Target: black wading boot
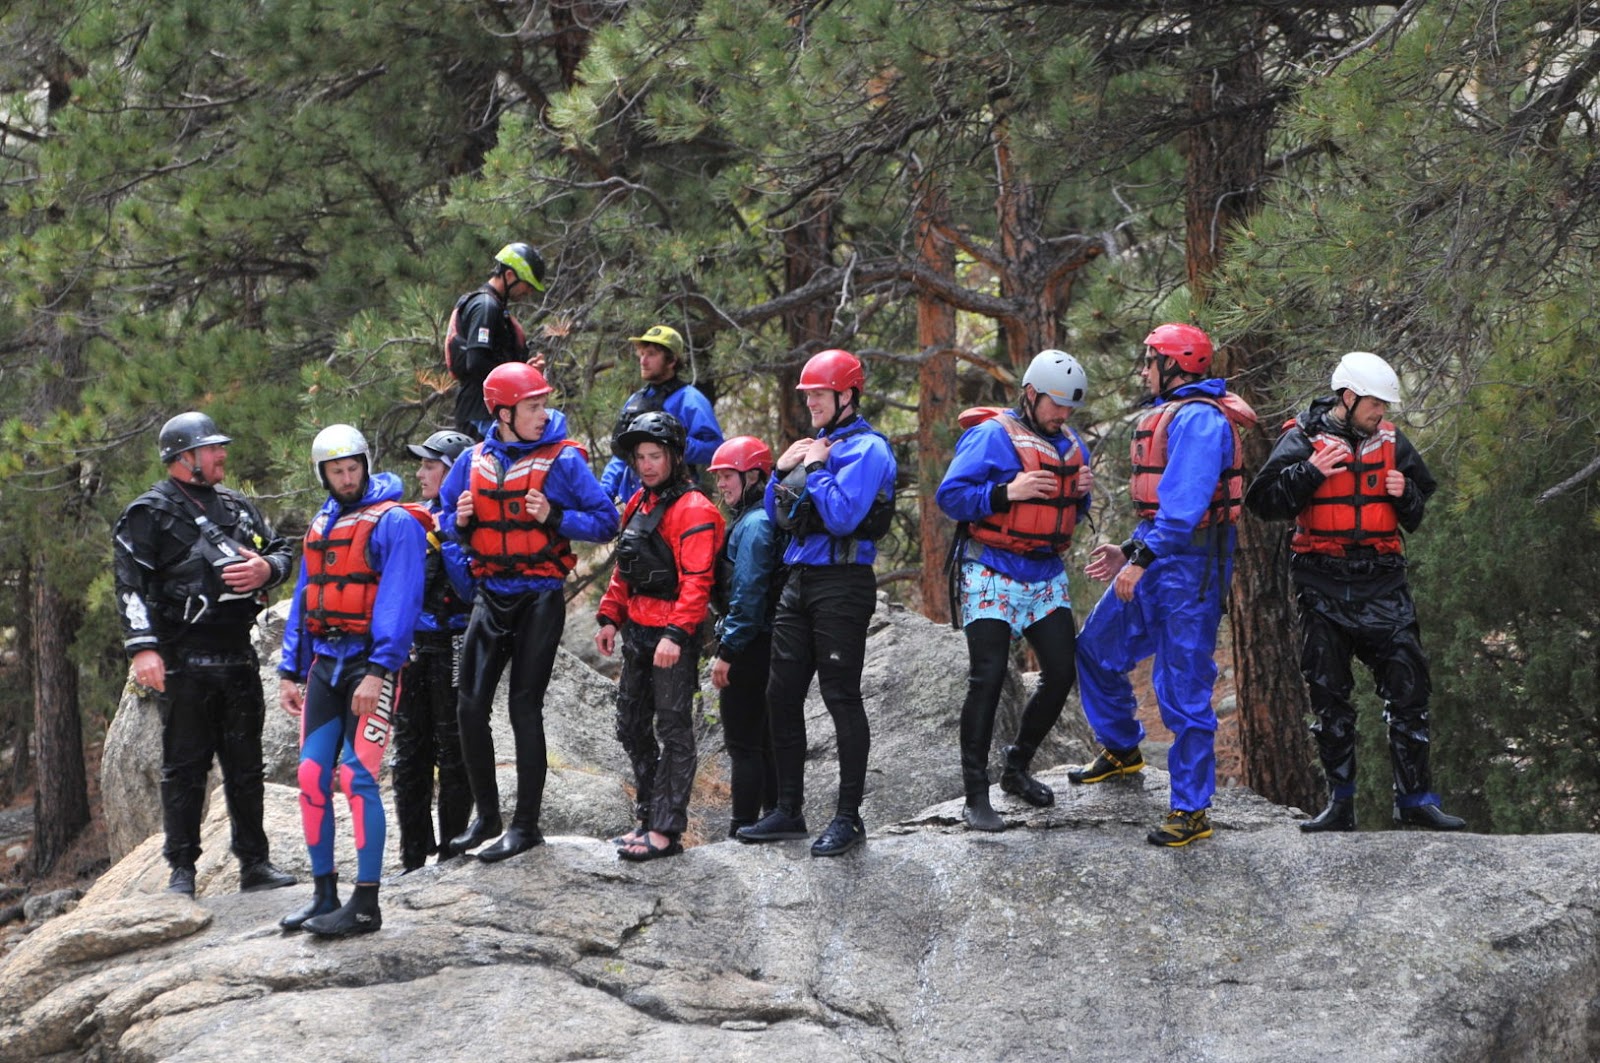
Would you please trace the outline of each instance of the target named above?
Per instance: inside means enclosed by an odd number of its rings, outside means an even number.
[[[309,919],[339,910],[340,904],[337,888],[338,877],[336,873],[314,876],[314,893],[311,902],[303,908],[281,919],[279,925],[284,931],[298,931]]]
[[[1353,798],[1343,798],[1333,797],[1322,812],[1310,819],[1302,821],[1298,824],[1300,831],[1308,833],[1333,832],[1352,832],[1356,830],[1355,803]]]
[[[320,915],[305,921],[304,929],[320,936],[331,937],[344,937],[373,932],[381,928],[382,920],[378,904],[378,883],[358,883],[348,902],[335,911]]]

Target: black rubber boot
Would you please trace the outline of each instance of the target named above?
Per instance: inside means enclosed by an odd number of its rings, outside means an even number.
[[[1353,798],[1336,798],[1331,798],[1325,809],[1313,818],[1298,823],[1300,831],[1308,833],[1333,832],[1352,832],[1356,830],[1355,803]]]
[[[967,829],[985,832],[1000,832],[1006,830],[1006,824],[1003,818],[994,811],[987,792],[967,796],[963,813],[963,818]]]
[[[1466,821],[1459,817],[1444,813],[1438,804],[1427,804],[1409,808],[1394,807],[1394,820],[1398,825],[1419,827],[1436,831],[1458,831],[1466,828]]]
[[[337,888],[338,878],[336,872],[321,876],[314,876],[314,893],[311,902],[303,908],[281,919],[279,925],[285,931],[298,931],[309,919],[339,910],[340,904]]]
[[[464,854],[504,831],[500,815],[496,814],[491,817],[476,816],[471,822],[466,832],[453,838],[441,850],[440,856],[441,860]]]
[[[543,836],[537,827],[529,828],[519,828],[513,824],[496,842],[477,853],[478,858],[484,862],[493,863],[502,861],[545,843]]]
[[[1016,745],[1005,746],[1002,751],[1003,765],[1000,781],[1002,791],[1019,797],[1025,802],[1036,807],[1047,807],[1054,804],[1054,794],[1052,789],[1029,774],[1027,770],[1032,758],[1032,752],[1026,752]]]
[[[373,932],[381,928],[382,918],[378,903],[378,883],[358,883],[348,902],[335,911],[320,915],[305,921],[304,929],[320,936],[331,937],[344,937]]]

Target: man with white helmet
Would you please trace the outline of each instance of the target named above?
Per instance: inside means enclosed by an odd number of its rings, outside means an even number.
[[[306,531],[299,577],[283,636],[279,675],[280,706],[301,720],[300,807],[314,878],[314,896],[307,906],[279,920],[281,928],[338,937],[375,931],[383,925],[377,899],[387,827],[377,778],[391,731],[400,670],[407,660],[423,598],[427,544],[423,524],[399,502],[404,486],[395,474],[371,472],[371,451],[362,433],[346,424],[325,427],[312,442],[312,465],[329,496]],[[334,859],[332,792],[336,767],[350,808],[358,862],[356,887],[348,903],[340,907]]]
[[[1040,808],[1054,803],[1052,789],[1027,773],[1033,755],[1058,719],[1076,676],[1074,661],[1076,630],[1063,554],[1070,548],[1076,521],[1088,514],[1093,480],[1086,443],[1066,423],[1087,396],[1087,377],[1077,360],[1061,350],[1045,350],[1031,360],[1015,410],[980,408],[962,415],[965,430],[935,497],[942,510],[960,524],[955,557],[959,617],[969,646],[969,680],[960,723],[961,766],[966,796],[964,818],[969,830],[1002,831],[1006,823],[991,806],[987,768],[996,713],[1014,639],[1026,637],[1041,662],[1041,682],[1025,707],[1015,740],[1003,749],[1002,790]]]
[[[1370,668],[1385,706],[1393,776],[1395,822],[1435,830],[1461,830],[1466,821],[1443,812],[1433,787],[1429,763],[1429,674],[1406,576],[1403,534],[1416,531],[1437,484],[1411,442],[1386,417],[1388,406],[1400,402],[1400,383],[1393,369],[1375,353],[1351,352],[1342,357],[1331,378],[1332,395],[1320,398],[1287,425],[1272,454],[1247,491],[1244,503],[1262,519],[1294,519],[1291,565],[1303,631],[1301,666],[1317,718],[1312,728],[1330,791],[1330,802],[1320,814],[1299,824],[1304,832],[1355,831],[1356,717],[1350,697],[1353,686],[1350,658],[1357,656]]]

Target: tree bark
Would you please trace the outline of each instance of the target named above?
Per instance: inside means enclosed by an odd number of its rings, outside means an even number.
[[[830,201],[815,199],[807,203],[807,213],[784,232],[785,262],[785,291],[792,291],[803,286],[817,274],[831,266],[834,237],[835,205]],[[812,435],[809,412],[800,393],[795,390],[802,366],[797,365],[780,368],[778,382],[776,438],[772,449],[779,454],[791,441]],[[824,300],[814,299],[784,312],[782,318],[786,334],[793,349],[803,349],[827,343],[832,333],[832,307]]]
[[[1322,784],[1304,722],[1309,712],[1309,699],[1298,669],[1298,630],[1280,532],[1248,515],[1239,524],[1235,576],[1229,592],[1240,743],[1245,784],[1271,801],[1310,810],[1319,809]],[[1201,70],[1191,84],[1190,103],[1195,120],[1186,138],[1186,263],[1191,292],[1196,305],[1204,301],[1210,277],[1220,265],[1231,229],[1259,208],[1273,110],[1259,104],[1269,92],[1260,64],[1260,49],[1248,46],[1248,27],[1219,18],[1200,45],[1227,57],[1214,68]],[[1251,405],[1264,404],[1274,379],[1271,361],[1250,336],[1236,336],[1220,352],[1214,373],[1228,377],[1248,367],[1235,388]],[[1264,462],[1276,433],[1260,425],[1244,437],[1246,477]]]
[[[38,749],[34,808],[35,826],[31,865],[37,874],[48,874],[65,851],[90,820],[81,723],[79,714],[77,669],[69,654],[83,615],[82,603],[59,591],[48,579],[35,577],[32,597],[33,663],[35,678],[35,735]]]
[[[954,528],[935,502],[935,493],[950,460],[958,431],[957,410],[956,314],[953,306],[918,289],[918,341],[923,359],[919,367],[917,485],[919,506],[922,566],[919,581],[923,615],[939,623],[951,620],[944,564],[952,544]],[[945,211],[945,198],[934,177],[925,178],[918,201],[917,246],[921,264],[939,274],[954,275],[955,249],[938,235],[938,223]]]

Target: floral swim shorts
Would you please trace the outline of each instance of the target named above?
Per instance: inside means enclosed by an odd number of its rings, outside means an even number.
[[[1069,577],[1065,570],[1047,581],[1025,582],[1001,574],[974,560],[967,559],[962,562],[960,577],[961,617],[963,626],[979,619],[996,619],[1005,621],[1011,628],[1013,639],[1020,638],[1025,630],[1056,609],[1071,608]]]

